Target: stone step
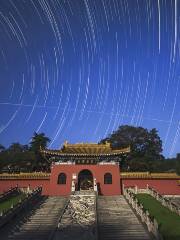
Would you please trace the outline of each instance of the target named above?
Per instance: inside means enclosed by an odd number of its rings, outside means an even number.
[[[25,240],[23,239],[30,240],[36,239],[39,240],[46,240],[54,229],[55,229],[58,223],[58,220],[61,213],[61,210],[64,206],[67,199],[63,197],[50,197],[46,199],[44,203],[40,205],[41,206],[32,213],[34,214],[30,216],[24,223],[19,226],[19,228],[16,228],[15,231],[10,233],[8,237],[8,239],[15,240]]]
[[[97,205],[98,213],[97,211],[98,219],[98,232],[99,240],[120,240],[118,239],[125,240],[150,240],[151,238],[149,234],[142,224],[140,222],[126,201],[123,196],[99,196],[98,198]]]

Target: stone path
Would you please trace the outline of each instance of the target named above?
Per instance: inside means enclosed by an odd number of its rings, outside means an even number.
[[[14,228],[9,234],[6,240],[48,240],[50,235],[54,232],[52,239],[55,240],[96,240],[96,215],[95,210],[96,196],[93,192],[85,191],[79,191],[70,197],[70,201],[59,223],[57,223],[67,200],[66,198],[60,197],[49,197],[37,208],[33,214],[20,224],[18,228]],[[98,217],[98,240],[151,240],[150,236],[144,227],[140,222],[126,201],[123,196],[113,196],[109,197],[105,196],[99,196],[97,201],[98,205],[98,209],[97,213]]]
[[[52,232],[56,227],[57,226],[59,217],[61,213],[61,211],[65,204],[66,200],[66,198],[62,197],[50,197],[45,200],[45,201],[35,212],[29,219],[21,225],[19,229],[13,232],[8,236],[8,240],[44,240],[48,239],[48,238]]]
[[[58,228],[55,234],[53,239],[56,240],[95,240],[95,232],[96,228],[95,223],[95,205],[96,197],[93,191],[81,191],[79,192],[75,192],[75,194],[70,196],[70,201],[66,210],[62,217],[62,218],[59,224],[58,223]]]
[[[151,239],[148,233],[142,224],[141,224],[136,216],[126,201],[123,196],[99,196],[97,205],[98,211],[98,239],[101,240],[149,240]]]

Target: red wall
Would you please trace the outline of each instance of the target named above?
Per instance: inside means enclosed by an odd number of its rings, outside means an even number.
[[[161,194],[168,195],[180,195],[180,187],[178,184],[178,180],[176,179],[122,179],[122,185],[123,183],[125,187],[136,186],[139,188],[146,188],[147,184],[151,187],[152,187],[156,190]]]
[[[42,194],[44,195],[48,195],[49,187],[49,180],[32,180],[34,179],[26,180],[19,180],[16,179],[12,180],[0,180],[0,193],[4,192],[2,191],[6,191],[8,190],[12,187],[15,187],[18,183],[18,187],[22,188],[25,187],[23,188],[30,186],[31,189],[33,189],[37,187],[42,186]]]
[[[61,165],[53,165],[51,171],[51,176],[49,181],[48,179],[42,180],[35,180],[31,179],[23,180],[25,179],[19,180],[7,180],[9,179],[0,180],[0,193],[6,191],[12,187],[14,187],[18,184],[19,187],[26,187],[30,186],[32,189],[42,185],[43,189],[42,194],[45,195],[69,195],[71,192],[71,188],[72,174],[75,172],[78,178],[78,173],[82,170],[86,169],[90,170],[95,178],[97,183],[100,183],[101,191],[102,195],[116,195],[121,194],[122,184],[126,187],[131,186],[137,186],[140,188],[146,188],[147,184],[151,187],[155,188],[160,194],[171,195],[180,195],[180,187],[177,179],[121,179],[121,186],[120,183],[119,165],[75,165],[63,164]],[[58,175],[62,172],[66,173],[67,179],[66,185],[61,185],[57,184]],[[111,173],[113,177],[112,178],[112,184],[104,184],[104,174],[108,172]]]
[[[120,166],[111,164],[112,165],[77,165],[71,164],[73,165],[65,164],[61,164],[57,165],[53,165],[51,169],[50,185],[49,194],[52,195],[68,195],[71,193],[72,175],[72,174],[76,174],[78,179],[78,173],[83,170],[87,169],[91,171],[93,178],[96,178],[96,183],[100,183],[101,193],[104,195],[116,195],[121,194],[120,182],[119,177],[119,167]],[[67,176],[67,180],[65,185],[57,184],[57,180],[60,173],[65,173]],[[104,184],[104,174],[108,172],[112,174],[112,184]]]

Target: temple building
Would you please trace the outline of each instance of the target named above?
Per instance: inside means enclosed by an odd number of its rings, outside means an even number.
[[[119,179],[120,169],[119,165],[121,158],[126,156],[130,151],[130,147],[119,149],[113,150],[110,145],[110,143],[101,144],[87,143],[70,144],[66,141],[63,146],[62,150],[50,150],[46,149],[41,151],[45,158],[50,158],[53,162],[51,169],[51,174],[50,185],[53,186],[50,191],[50,195],[54,195],[55,193],[59,195],[67,195],[74,191],[85,189],[83,190],[91,189],[98,190],[98,192],[104,195],[116,195],[121,194],[120,177]]]
[[[52,163],[50,173],[40,172],[13,174],[0,174],[0,193],[9,189],[9,188],[17,185],[21,188],[25,188],[29,187],[32,189],[41,186],[43,195],[52,196],[65,196],[69,195],[75,191],[91,189],[98,192],[98,194],[107,196],[110,195],[118,195],[123,194],[124,187],[136,187],[143,189],[149,186],[155,188],[160,194],[169,195],[180,195],[180,177],[175,173],[161,173],[139,172],[121,172],[121,160],[126,157],[130,151],[130,147],[117,149],[112,149],[110,143],[101,144],[89,143],[84,143],[70,144],[66,141],[61,149],[57,150],[47,149],[40,149],[41,154]]]

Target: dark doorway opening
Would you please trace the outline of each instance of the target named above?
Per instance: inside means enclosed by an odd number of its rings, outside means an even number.
[[[81,171],[80,171],[78,175],[78,190],[88,190],[93,189],[93,176],[91,172],[92,171],[90,171],[86,169]]]

